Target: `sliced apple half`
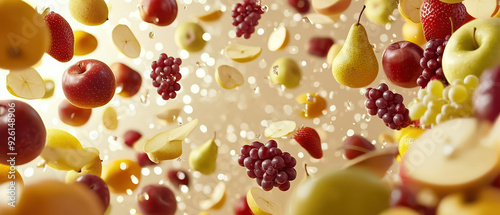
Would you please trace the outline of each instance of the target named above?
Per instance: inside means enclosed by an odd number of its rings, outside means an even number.
[[[158,118],[158,119],[167,124],[173,123],[180,114],[182,109],[182,107],[173,107],[161,112],[155,116]]]
[[[279,205],[273,201],[268,199],[269,195],[268,193],[267,193],[263,190],[257,187],[251,187],[247,193],[247,202],[249,207],[254,214],[259,215],[281,215],[282,213],[281,209]]]
[[[219,182],[213,189],[213,190],[209,199],[204,200],[200,201],[200,208],[203,210],[217,210],[221,208],[224,204],[226,200],[226,186],[224,182]]]
[[[196,17],[200,20],[206,22],[210,22],[218,20],[223,15],[223,11],[219,9],[214,9],[216,10],[207,11],[207,12],[202,14]]]
[[[343,12],[348,8],[351,3],[351,0],[312,0],[312,6],[315,11],[321,14],[329,16],[332,15],[339,14]]]
[[[400,0],[399,5],[399,10],[401,15],[405,18],[415,23],[419,23],[421,22],[420,17],[420,9],[423,2],[423,0]]]
[[[147,141],[144,147],[144,152],[147,153],[150,160],[156,163],[165,160],[169,160],[177,158],[182,155],[182,142],[193,129],[194,129],[199,120],[195,119],[190,122],[174,129],[163,132],[156,135]]]
[[[269,139],[281,138],[290,134],[296,129],[296,124],[294,121],[284,120],[285,121],[280,121],[271,123],[265,130],[265,136]]]
[[[488,18],[494,16],[498,10],[498,0],[468,0],[463,2],[464,6],[466,7],[467,13],[476,18]]]
[[[6,78],[6,86],[8,91],[13,95],[21,98],[28,99],[35,99],[42,98],[45,94],[46,91],[45,86],[45,82],[36,70],[32,68],[26,68],[28,69],[20,70],[10,71]]]
[[[75,148],[58,148],[46,145],[40,155],[44,159],[45,163],[50,164],[55,164],[50,166],[55,166],[60,167],[63,169],[70,170],[79,171],[86,165],[96,159],[99,155],[99,151],[93,147],[89,147],[81,149]]]
[[[116,129],[118,126],[118,116],[115,108],[111,106],[108,106],[103,113],[102,121],[104,126],[105,127],[109,130],[116,130]]]
[[[216,80],[218,84],[222,87],[226,89],[232,89],[243,84],[244,82],[244,78],[242,74],[235,68],[227,65],[221,65],[216,69],[215,74]]]
[[[289,38],[289,34],[287,28],[284,26],[280,26],[270,34],[268,41],[268,49],[271,51],[277,51],[282,49],[288,44]]]
[[[262,48],[260,47],[255,46],[251,46],[236,44],[233,44],[226,46],[225,51],[226,56],[235,61],[240,63],[249,62],[259,57],[262,50]]]
[[[112,34],[112,38],[115,45],[120,52],[126,56],[130,58],[136,58],[140,56],[141,48],[140,44],[136,38],[133,33],[127,25],[119,24],[113,29]]]

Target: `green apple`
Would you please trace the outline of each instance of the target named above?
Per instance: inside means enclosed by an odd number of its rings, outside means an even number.
[[[456,79],[463,80],[467,75],[471,74],[480,77],[480,76],[484,70],[496,65],[500,64],[500,19],[496,18],[486,18],[484,19],[477,19],[469,22],[460,27],[450,38],[445,48],[442,60],[442,69],[447,80],[451,83]]]
[[[366,6],[365,13],[364,13],[369,20],[379,25],[384,25],[388,23],[393,22],[392,21],[389,17],[398,6],[397,0],[366,0],[365,4]]]
[[[382,182],[378,177],[367,171],[356,168],[349,168],[351,169],[329,171],[308,180],[303,184],[296,188],[296,192],[294,192],[289,203],[289,214],[294,215],[309,215],[313,214],[330,215],[377,215],[389,207],[390,199],[390,190]]]
[[[500,210],[500,192],[497,188],[489,187],[484,187],[476,193],[472,194],[458,193],[451,194],[447,196],[442,200],[438,206],[437,210],[437,214],[442,215],[478,215],[497,214]]]
[[[203,39],[203,35],[205,32],[202,27],[198,24],[193,22],[183,22],[176,28],[175,37],[175,42],[180,48],[184,49],[189,52],[197,52],[202,50],[207,42]]]
[[[289,58],[285,57],[281,57],[274,62],[271,67],[270,72],[270,78],[273,84],[281,84],[288,88],[294,88],[298,86],[300,82],[301,78],[301,71],[297,63],[293,60]]]

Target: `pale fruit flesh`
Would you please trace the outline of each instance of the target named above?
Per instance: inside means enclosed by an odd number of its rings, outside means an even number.
[[[271,51],[277,51],[282,49],[287,45],[289,38],[289,34],[287,28],[283,26],[281,26],[274,30],[269,37],[268,42],[268,49]]]
[[[232,89],[243,84],[244,82],[244,78],[242,74],[235,68],[227,65],[220,65],[216,70],[215,75],[217,83],[222,87],[226,89]]]
[[[280,215],[282,214],[280,206],[276,203],[268,198],[269,195],[265,194],[267,193],[261,189],[257,187],[252,187],[247,193],[247,201],[248,205],[253,213],[256,215]]]
[[[130,58],[138,58],[141,52],[141,47],[137,39],[136,38],[133,33],[127,25],[119,24],[113,29],[112,34],[113,41],[115,45],[120,52],[126,56]]]
[[[94,35],[91,34],[87,32],[80,30],[75,30],[74,33],[75,40],[74,45],[74,53],[75,55],[80,56],[86,55],[91,53],[97,48],[98,44],[98,42]]]
[[[42,98],[45,94],[46,90],[45,86],[45,82],[36,70],[32,68],[16,71],[12,71],[8,74],[6,78],[7,88],[9,92],[14,95],[22,98],[29,99],[35,99]]]
[[[262,50],[262,48],[260,47],[235,44],[230,44],[232,45],[228,45],[225,49],[225,52],[226,56],[233,60],[237,62],[243,63],[252,61],[259,57]]]

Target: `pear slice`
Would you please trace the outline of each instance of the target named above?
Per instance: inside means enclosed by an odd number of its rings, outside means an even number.
[[[45,94],[46,90],[45,87],[45,83],[42,78],[36,70],[32,68],[28,68],[23,70],[13,70],[7,75],[6,80],[7,90],[13,95],[21,98],[28,99],[35,99],[42,98]]]
[[[399,10],[401,15],[407,19],[415,23],[419,23],[421,22],[420,17],[420,8],[423,2],[423,0],[400,0],[399,5]]]
[[[45,93],[43,97],[41,98],[49,98],[53,96],[55,89],[55,84],[53,80],[49,79],[44,79],[45,89]]]
[[[203,210],[217,210],[221,208],[224,204],[226,200],[226,187],[225,183],[221,181],[214,187],[212,192],[210,198],[205,200],[200,201],[200,208]]]
[[[491,16],[495,15],[498,10],[498,6],[497,1],[499,0],[468,0],[463,2],[464,6],[466,7],[467,13],[474,17],[479,19],[493,17]]]
[[[289,38],[289,33],[286,27],[284,26],[280,26],[270,34],[268,41],[268,49],[271,51],[277,51],[282,49],[288,44]]]
[[[181,107],[175,107],[164,111],[156,115],[157,118],[163,122],[164,122],[167,124],[169,124],[175,122],[176,118],[180,115],[181,111]]]
[[[198,16],[196,17],[200,20],[206,22],[210,22],[215,21],[219,19],[220,19],[223,14],[223,11],[219,9],[215,9],[217,10],[212,10]]]
[[[263,190],[257,187],[251,187],[247,193],[247,201],[248,205],[252,212],[256,215],[281,215],[282,213],[280,206],[276,203],[275,202],[268,199],[269,195]]]
[[[283,120],[285,121],[280,121],[272,123],[265,130],[264,135],[265,133],[266,138],[271,139],[280,138],[288,135],[293,132],[296,128],[296,123],[293,121]]]
[[[171,130],[160,133],[151,138],[147,142],[144,146],[144,152],[147,153],[150,160],[156,163],[165,160],[169,160],[177,158],[182,155],[182,142],[198,123],[198,119],[195,119],[190,122],[186,124]]]
[[[111,106],[108,106],[103,113],[103,117],[102,120],[104,127],[105,127],[109,130],[116,130],[116,129],[118,126],[118,119],[116,109]]]
[[[244,82],[244,78],[242,74],[235,68],[227,65],[220,65],[217,69],[215,73],[216,80],[218,84],[222,87],[226,89],[232,89],[243,84]]]
[[[237,44],[233,44],[226,46],[225,50],[226,56],[233,60],[234,61],[242,63],[247,62],[254,60],[259,57],[262,50],[262,48],[261,47],[253,46],[249,46]]]
[[[120,52],[126,56],[130,58],[136,58],[140,56],[141,48],[140,44],[136,38],[133,33],[127,25],[119,24],[113,29],[112,34],[112,38],[115,45]]]
[[[323,25],[329,25],[334,24],[337,19],[338,18],[336,17],[340,15],[329,16],[317,13],[310,13],[304,16],[304,18],[308,18],[307,19],[310,23],[314,25],[318,24]]]
[[[76,171],[80,171],[83,167],[91,162],[96,159],[99,155],[99,151],[93,147],[89,147],[81,149],[77,148],[61,148],[53,147],[48,145],[44,147],[44,148],[40,156],[44,159],[46,164],[54,164],[53,166],[63,167],[63,169],[67,169]]]
[[[351,0],[312,0],[311,3],[313,9],[317,12],[325,15],[329,15],[340,14],[346,10],[349,6],[351,2]]]

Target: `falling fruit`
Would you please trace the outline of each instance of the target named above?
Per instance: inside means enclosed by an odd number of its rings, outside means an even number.
[[[203,210],[216,210],[221,209],[224,204],[226,200],[226,187],[225,183],[221,181],[214,187],[212,192],[210,198],[205,200],[200,201],[200,208]]]
[[[141,47],[138,41],[131,30],[130,29],[127,25],[119,24],[113,29],[112,34],[113,42],[119,51],[126,56],[130,58],[136,58],[140,56],[141,51]]]
[[[6,78],[6,82],[8,91],[13,95],[21,98],[28,99],[35,99],[42,98],[45,94],[46,91],[45,86],[45,82],[36,70],[32,68],[22,70],[18,71],[10,71]]]
[[[243,63],[252,61],[259,57],[262,50],[262,48],[261,47],[253,46],[249,46],[236,44],[232,44],[227,46],[226,45],[225,52],[226,56],[233,60],[237,62]]]
[[[111,106],[108,106],[104,111],[102,120],[104,127],[105,127],[110,130],[116,130],[116,129],[118,126],[118,120],[117,113],[115,108]]]
[[[220,65],[217,69],[215,73],[216,80],[218,84],[222,87],[226,89],[232,89],[243,84],[244,82],[244,78],[242,74],[235,68],[227,65]]]
[[[279,121],[271,123],[265,130],[265,131],[264,135],[269,139],[274,139],[283,137],[288,135],[292,133],[296,128],[296,123],[293,121],[286,120],[282,121]]]

